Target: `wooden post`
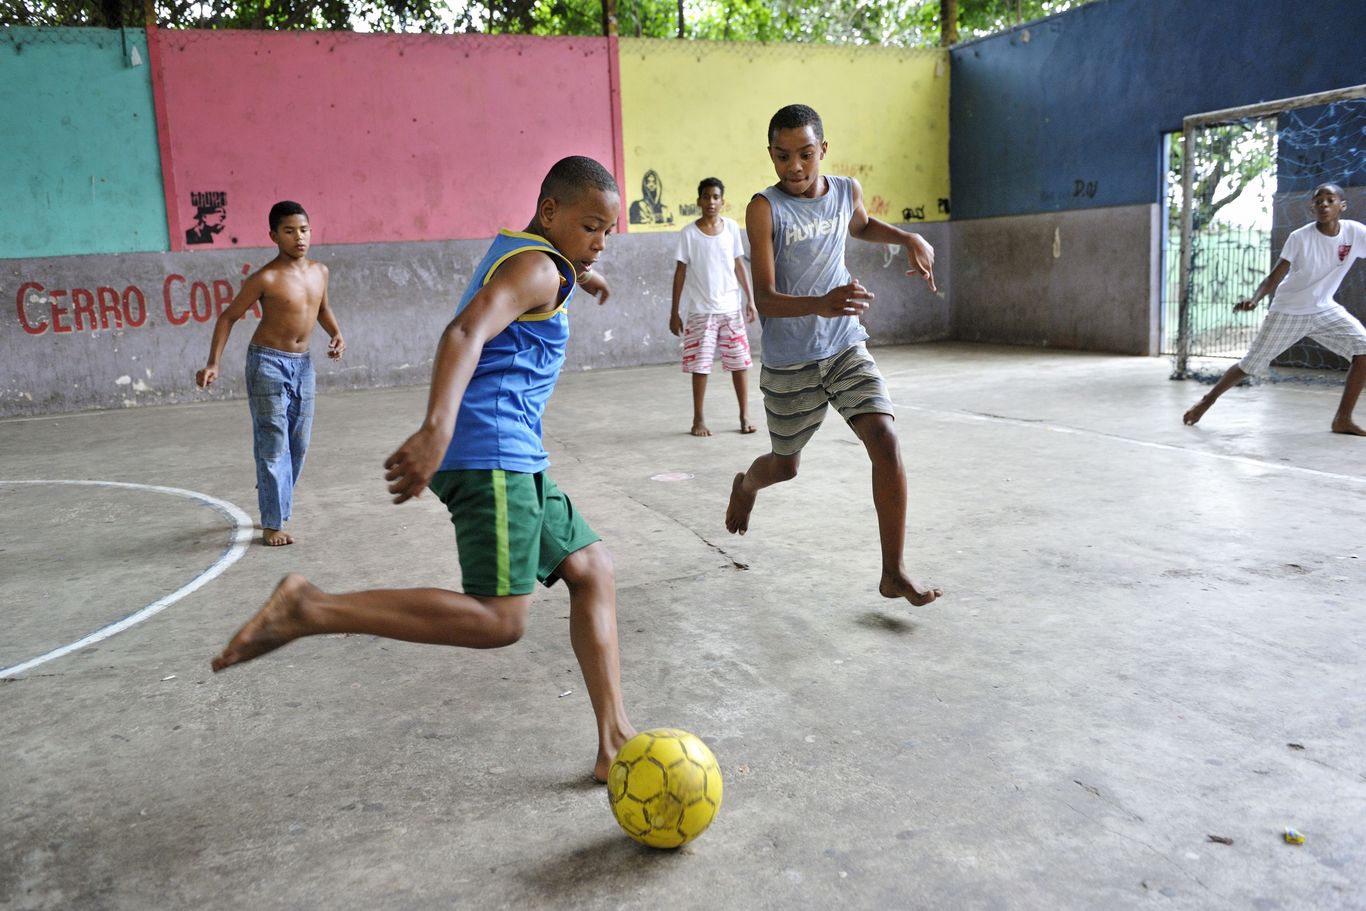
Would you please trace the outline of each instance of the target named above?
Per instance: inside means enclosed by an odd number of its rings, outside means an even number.
[[[603,22],[603,33],[605,36],[614,37],[618,35],[618,27],[617,4],[616,0],[602,0]]]

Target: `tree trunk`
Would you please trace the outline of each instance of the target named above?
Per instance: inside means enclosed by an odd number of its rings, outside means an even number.
[[[940,0],[940,17],[941,35],[940,46],[949,47],[958,42],[957,12],[957,0]]]
[[[686,37],[685,23],[684,0],[678,0],[677,7],[677,36],[680,40]]]
[[[602,0],[603,32],[604,36],[616,36],[618,33],[618,25],[617,4],[616,0]]]

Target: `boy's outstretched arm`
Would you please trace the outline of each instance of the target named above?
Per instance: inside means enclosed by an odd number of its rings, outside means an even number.
[[[753,277],[753,299],[759,313],[767,317],[795,317],[813,315],[836,317],[861,315],[875,295],[855,281],[836,288],[819,297],[794,296],[776,292],[776,273],[772,234],[772,213],[769,201],[762,196],[756,196],[750,201],[746,214],[746,228],[750,240]]]
[[[323,270],[323,292],[318,313],[317,322],[328,333],[330,340],[328,350],[328,357],[335,360],[340,359],[345,351],[345,342],[334,314],[329,305],[328,293],[329,273],[326,265],[319,264]]]
[[[1233,308],[1236,311],[1249,311],[1254,309],[1262,299],[1273,294],[1290,269],[1291,263],[1284,259],[1280,259],[1272,270],[1259,286],[1252,298],[1243,300],[1235,304]]]
[[[516,255],[502,265],[459,314],[449,323],[438,342],[426,415],[420,428],[385,460],[386,478],[395,504],[419,496],[439,466],[454,433],[461,401],[476,367],[484,344],[525,313],[556,304],[561,275],[549,257],[528,252]]]
[[[247,310],[264,296],[265,284],[262,273],[258,271],[247,279],[229,307],[220,314],[216,320],[212,336],[210,353],[205,367],[197,371],[195,379],[199,388],[207,388],[217,379],[221,357],[231,332],[234,323],[244,317]]]
[[[868,215],[863,203],[862,187],[857,180],[852,180],[854,211],[849,227],[851,236],[866,241],[906,247],[911,267],[907,272],[907,276],[918,276],[924,278],[932,292],[937,290],[933,274],[934,258],[934,249],[921,235],[905,231]]]

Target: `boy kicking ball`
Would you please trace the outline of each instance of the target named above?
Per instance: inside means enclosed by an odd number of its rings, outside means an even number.
[[[1235,304],[1234,311],[1252,311],[1263,298],[1274,295],[1267,317],[1245,358],[1227,370],[1214,387],[1182,416],[1185,425],[1195,425],[1222,394],[1252,375],[1262,374],[1276,356],[1306,336],[1351,362],[1339,406],[1331,425],[1332,432],[1366,437],[1366,430],[1353,421],[1353,411],[1366,380],[1366,328],[1333,298],[1356,259],[1366,258],[1366,224],[1340,218],[1347,206],[1342,188],[1329,182],[1316,188],[1311,201],[1316,220],[1290,233],[1279,260],[1251,298]]]
[[[556,162],[542,183],[536,214],[524,231],[503,231],[494,240],[437,345],[427,412],[420,426],[385,462],[390,493],[399,504],[430,488],[447,507],[455,527],[463,591],[428,588],[337,593],[322,591],[297,574],[288,576],[212,662],[214,672],[257,658],[298,638],[327,633],[358,633],[416,642],[487,650],[512,645],[522,636],[536,582],[550,586],[562,578],[569,590],[571,646],[579,663],[597,722],[598,748],[592,776],[605,783],[615,753],[636,733],[627,717],[621,696],[614,570],[607,547],[546,473],[549,462],[541,437],[542,416],[563,364],[569,331],[568,310],[577,286],[602,297],[608,290],[592,269],[618,219],[619,196],[614,177],[594,160],[577,156]]]

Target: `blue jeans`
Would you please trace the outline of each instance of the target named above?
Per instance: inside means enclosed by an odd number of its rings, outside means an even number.
[[[262,528],[280,529],[291,516],[293,486],[300,475],[309,441],[315,401],[315,373],[308,353],[291,353],[256,345],[249,345],[246,362],[246,377],[253,428],[253,445]]]

